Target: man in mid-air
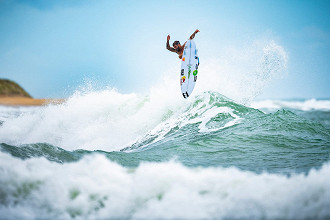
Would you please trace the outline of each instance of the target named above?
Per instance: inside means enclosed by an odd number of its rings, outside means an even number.
[[[174,41],[173,46],[174,47],[170,47],[169,41],[170,39],[170,35],[168,35],[167,38],[167,42],[166,47],[169,51],[177,53],[179,55],[179,59],[182,59],[182,56],[186,42],[181,46],[180,42],[178,41]],[[194,33],[191,35],[189,39],[191,40],[194,39],[195,36],[199,31],[197,28]]]

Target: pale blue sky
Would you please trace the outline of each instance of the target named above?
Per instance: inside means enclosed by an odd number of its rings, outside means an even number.
[[[266,37],[274,40],[285,49],[289,57],[288,68],[285,77],[275,81],[265,89],[259,98],[319,98],[330,97],[330,1],[200,1],[82,1],[74,0],[44,1],[40,0],[30,1],[0,0],[0,78],[12,79],[20,84],[34,97],[65,97],[71,94],[77,87],[85,85],[84,80],[90,80],[96,85],[103,87],[108,86],[115,87],[121,92],[144,92],[155,82],[168,66],[176,65],[180,60],[165,49],[166,35],[171,34],[171,40],[177,39],[183,41],[197,28],[201,30],[196,39],[201,59],[206,60],[219,57],[227,46],[238,47]]]

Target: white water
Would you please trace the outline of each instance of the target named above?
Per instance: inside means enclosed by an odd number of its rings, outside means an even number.
[[[243,104],[247,104],[254,100],[273,79],[283,78],[285,71],[287,67],[288,57],[284,49],[273,41],[254,41],[251,45],[239,48],[228,48],[224,56],[217,59],[204,60],[200,57],[199,77],[196,85],[195,92],[204,91],[216,91],[223,95]]]
[[[326,164],[319,170],[311,170],[308,175],[294,174],[290,177],[276,174],[263,173],[259,175],[251,172],[241,171],[235,168],[188,168],[174,161],[161,163],[144,163],[135,169],[123,167],[108,160],[103,155],[95,155],[87,156],[75,163],[58,164],[42,158],[36,158],[25,160],[16,159],[7,154],[0,153],[0,205],[1,216],[10,219],[30,219],[41,218],[68,219],[74,217],[84,219],[129,218],[137,219],[164,218],[183,218],[188,219],[195,218],[246,218],[259,219],[263,218],[280,219],[287,218],[301,219],[330,218],[330,185],[328,181],[330,177],[330,163]]]
[[[239,123],[240,118],[229,109],[222,109],[215,106],[211,111],[207,96],[200,105],[206,108],[190,108],[198,96],[205,96],[205,91],[216,91],[238,102],[247,103],[262,91],[263,87],[273,78],[280,74],[285,69],[287,58],[284,49],[272,41],[260,43],[255,43],[249,47],[238,50],[229,50],[226,57],[216,60],[201,60],[197,84],[192,96],[187,100],[183,99],[180,90],[179,81],[179,70],[174,69],[165,73],[162,83],[151,88],[149,93],[145,95],[137,94],[123,94],[113,89],[108,89],[101,91],[86,90],[82,92],[77,92],[73,95],[63,105],[50,105],[46,107],[37,108],[33,111],[25,111],[19,112],[19,116],[13,117],[5,116],[0,119],[4,121],[0,128],[0,142],[15,145],[35,143],[48,143],[69,150],[80,149],[114,151],[124,148],[149,135],[159,135],[159,139],[175,126],[183,126],[190,123],[202,122],[199,128],[201,132],[213,131]],[[235,119],[220,127],[209,128],[205,126],[209,120],[218,114],[230,114]],[[197,118],[187,121],[189,116],[199,113]],[[173,77],[174,72],[178,73]]]
[[[322,111],[330,111],[330,100],[324,100],[308,99],[310,100],[300,101],[289,101],[273,100],[269,100],[255,101],[251,103],[251,107],[258,109],[273,110],[284,109],[282,108],[289,109],[293,109],[305,111],[311,111],[315,110]]]

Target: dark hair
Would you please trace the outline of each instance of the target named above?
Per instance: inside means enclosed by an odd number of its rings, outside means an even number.
[[[173,44],[173,48],[175,44],[176,45],[180,44],[180,42],[178,41],[174,41]]]

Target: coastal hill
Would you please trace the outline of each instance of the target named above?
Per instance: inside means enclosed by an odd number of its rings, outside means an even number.
[[[35,99],[19,85],[16,83],[10,80],[6,79],[0,79],[0,105],[11,106],[38,106],[52,104],[60,104],[64,102],[66,101],[63,99]]]
[[[22,87],[15,82],[5,79],[0,79],[0,96],[5,97],[21,97],[32,98]]]

